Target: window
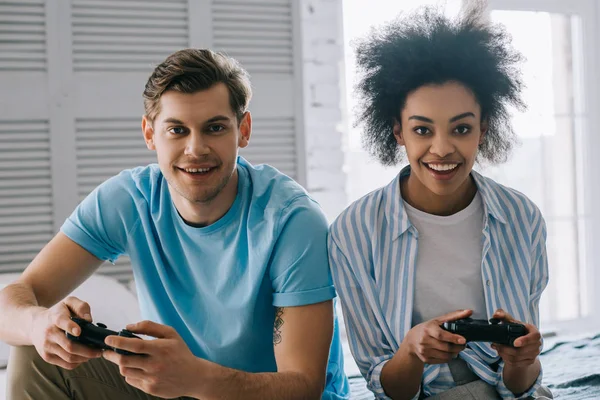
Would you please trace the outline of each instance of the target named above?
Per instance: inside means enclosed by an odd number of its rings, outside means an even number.
[[[594,126],[590,112],[592,101],[591,93],[595,88],[590,66],[594,63],[594,49],[599,37],[589,28],[594,26],[592,1],[586,0],[575,1],[570,4],[531,0],[519,2],[491,0],[489,17],[491,21],[504,24],[512,36],[514,45],[526,58],[522,70],[526,88],[523,99],[529,108],[523,112],[513,112],[513,126],[520,142],[507,163],[493,167],[482,166],[481,171],[499,182],[523,192],[539,206],[546,220],[548,231],[547,245],[550,274],[550,282],[541,300],[540,312],[543,329],[562,328],[566,322],[593,320],[595,311],[591,306],[597,298],[592,292],[595,270],[599,265],[593,264],[592,247],[594,218],[590,200],[600,184],[600,180],[591,176],[588,155],[592,148],[590,127]]]

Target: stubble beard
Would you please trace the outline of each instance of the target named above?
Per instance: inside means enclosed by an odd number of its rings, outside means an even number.
[[[208,188],[200,194],[195,196],[180,187],[181,186],[172,181],[176,179],[168,180],[167,181],[172,188],[181,196],[192,203],[201,204],[209,204],[219,195],[229,182],[233,174],[233,170],[232,173],[228,174],[221,178],[217,186],[213,188]]]

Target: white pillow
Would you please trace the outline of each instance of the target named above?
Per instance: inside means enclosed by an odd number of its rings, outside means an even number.
[[[109,277],[98,275],[93,275],[70,294],[90,304],[92,315],[94,322],[102,322],[110,329],[117,331],[124,329],[127,324],[140,321],[140,314],[137,300],[135,295],[117,281]],[[0,369],[5,365],[9,354],[9,346],[0,340]],[[18,278],[19,274],[0,274],[0,290],[8,284],[14,281]]]
[[[127,324],[140,321],[140,313],[137,298],[123,285],[114,279],[100,275],[93,275],[70,294],[89,303],[91,308],[92,316],[94,322],[102,322],[110,329],[117,331],[124,329]]]

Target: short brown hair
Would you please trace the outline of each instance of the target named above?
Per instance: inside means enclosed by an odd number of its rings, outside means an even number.
[[[165,91],[172,90],[183,93],[192,93],[208,89],[218,83],[224,83],[228,89],[231,108],[236,115],[238,122],[243,118],[252,95],[251,85],[248,74],[238,61],[224,54],[205,49],[183,49],[172,54],[156,67],[146,83],[143,95],[146,117],[153,121],[160,112],[160,98]]]

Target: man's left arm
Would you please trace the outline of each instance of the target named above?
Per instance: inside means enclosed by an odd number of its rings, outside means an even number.
[[[229,398],[234,399],[276,399],[281,400],[320,399],[325,386],[327,362],[333,329],[333,311],[332,300],[316,304],[296,307],[277,308],[274,325],[273,340],[278,373],[261,373],[251,374],[220,367],[213,368],[212,373],[207,378],[208,386],[198,391],[194,397],[205,399]]]
[[[121,355],[111,351],[104,351],[104,357],[119,366],[120,372],[129,384],[151,395],[168,398],[185,396],[207,400],[227,398],[245,400],[289,400],[320,399],[325,385],[326,368],[333,329],[333,312],[332,301],[326,301],[317,304],[277,309],[273,334],[278,373],[250,373],[221,366],[217,364],[194,356],[183,340],[173,328],[148,321],[126,326],[131,332],[157,337],[155,340],[143,340],[114,336],[108,337],[106,341],[108,345],[142,355]]]
[[[326,368],[333,329],[333,311],[332,300],[317,304],[295,307],[277,308],[274,323],[273,340],[278,373],[247,373],[223,367],[213,364],[206,378],[207,385],[198,388],[192,397],[204,399],[238,399],[259,400],[266,399],[289,400],[320,399],[325,386]]]

